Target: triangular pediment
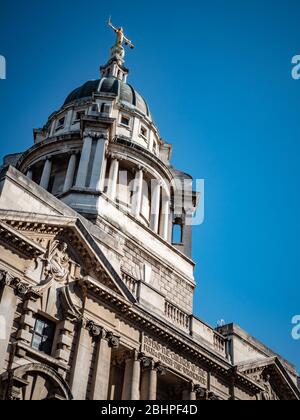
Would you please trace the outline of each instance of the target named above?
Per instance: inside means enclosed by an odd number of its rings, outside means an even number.
[[[131,303],[135,303],[135,299],[119,275],[104,254],[97,242],[88,231],[79,218],[36,215],[22,212],[18,212],[18,214],[0,210],[0,230],[3,232],[0,237],[5,242],[7,237],[15,250],[29,258],[33,256],[42,258],[49,261],[54,254],[60,252],[63,265],[63,252],[66,252],[66,259],[72,261],[77,268],[80,274],[76,274],[82,281],[91,283],[95,287],[102,289],[106,292],[110,291],[114,294]],[[62,279],[64,273],[62,267],[61,275]],[[54,269],[57,262],[54,261]],[[60,250],[60,247],[65,248]]]
[[[273,358],[264,359],[242,364],[237,366],[238,372],[243,374],[256,382],[261,386],[263,390],[261,395],[262,399],[277,400],[300,400],[300,392],[287,369],[278,357],[271,357]]]

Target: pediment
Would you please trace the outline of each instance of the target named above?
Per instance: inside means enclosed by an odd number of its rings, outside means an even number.
[[[46,218],[40,215],[34,215],[26,213],[13,214],[13,218],[7,211],[4,215],[0,209],[0,230],[7,233],[9,240],[18,252],[26,254],[26,258],[33,258],[43,262],[44,278],[46,269],[55,278],[62,283],[66,282],[69,274],[74,279],[87,282],[87,278],[94,287],[96,286],[106,292],[110,291],[114,294],[119,296],[129,302],[134,303],[135,299],[125,284],[120,276],[115,270],[106,257],[93,237],[92,237],[79,218],[48,216]],[[0,237],[0,241],[6,241],[4,233]]]
[[[239,365],[237,367],[238,372],[243,374],[260,385],[263,390],[260,396],[262,400],[300,400],[300,392],[284,365],[276,356],[268,359],[261,360]]]

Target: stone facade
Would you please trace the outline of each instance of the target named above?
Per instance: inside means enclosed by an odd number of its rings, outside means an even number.
[[[182,185],[191,183],[191,177],[173,168],[171,164],[171,146],[161,139],[146,102],[126,81],[128,73],[118,44],[118,49],[113,48],[109,62],[101,68],[101,80],[87,83],[70,94],[62,108],[51,115],[44,127],[35,131],[35,144],[29,150],[6,158],[0,176],[0,398],[14,400],[72,399],[87,400],[300,400],[295,368],[234,324],[214,329],[193,316],[194,264],[191,258],[191,228],[189,220],[196,209],[199,196],[188,188],[188,199],[181,204]],[[175,241],[173,231],[175,226],[180,227],[181,239]]]

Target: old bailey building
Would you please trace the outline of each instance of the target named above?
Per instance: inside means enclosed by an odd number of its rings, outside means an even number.
[[[0,176],[0,400],[159,400],[300,400],[300,393],[297,387],[297,373],[292,365],[234,324],[212,328],[193,315],[193,297],[196,285],[192,258],[192,219],[201,198],[192,188],[192,178],[171,165],[171,145],[162,141],[146,101],[127,81],[124,44],[134,47],[121,28],[116,28],[109,22],[117,37],[106,65],[102,66],[100,79],[86,83],[72,92],[59,110],[51,114],[43,128],[34,130],[34,145],[27,151],[5,157]]]

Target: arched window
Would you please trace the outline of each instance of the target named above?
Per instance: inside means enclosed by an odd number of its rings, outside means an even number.
[[[172,241],[172,243],[176,245],[181,244],[182,244],[183,240],[183,226],[182,221],[180,218],[176,218],[173,224]]]

